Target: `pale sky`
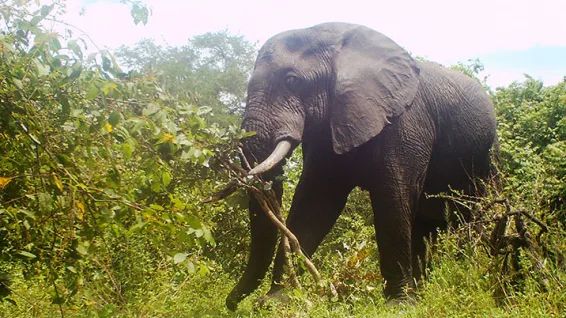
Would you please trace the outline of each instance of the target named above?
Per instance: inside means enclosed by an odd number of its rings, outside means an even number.
[[[414,54],[447,65],[473,58],[479,58],[484,64],[488,82],[492,87],[507,85],[514,80],[522,80],[525,72],[549,85],[557,83],[566,75],[566,0],[413,0],[366,1],[362,0],[335,1],[331,0],[238,0],[228,1],[206,0],[145,0],[152,11],[148,24],[135,26],[129,12],[129,8],[115,0],[67,0],[68,6],[67,21],[83,30],[101,47],[113,49],[123,45],[131,45],[144,38],[153,38],[163,45],[184,45],[189,37],[207,32],[227,30],[260,45],[271,36],[286,30],[311,26],[322,22],[337,21],[363,24],[385,34]],[[82,8],[84,13],[79,15]]]

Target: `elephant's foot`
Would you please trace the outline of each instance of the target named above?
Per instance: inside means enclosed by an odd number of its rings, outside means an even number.
[[[275,286],[277,287],[272,287],[270,291],[265,295],[261,297],[257,300],[257,304],[261,307],[266,307],[273,304],[278,303],[284,304],[289,302],[291,298],[286,294],[287,290],[281,286]],[[231,311],[235,311],[237,309],[238,305],[247,295],[242,294],[236,291],[232,291],[226,300],[226,304],[227,308]]]
[[[385,304],[389,307],[393,307],[410,305],[414,305],[417,303],[417,299],[414,293],[410,293],[412,294],[406,294],[402,296],[398,297],[394,297],[390,298],[388,297]]]
[[[225,301],[226,306],[230,311],[234,311],[237,309],[238,305],[243,298],[245,298],[245,296],[237,291],[233,290],[228,296]]]
[[[273,286],[272,289],[265,295],[259,298],[258,302],[259,306],[263,307],[278,303],[279,304],[284,304],[289,303],[291,299],[287,293],[287,289],[280,287],[273,288]]]
[[[414,281],[411,283],[404,283],[396,285],[386,285],[384,290],[384,294],[386,298],[386,304],[393,306],[404,304],[415,304],[417,299],[415,289],[415,283]]]

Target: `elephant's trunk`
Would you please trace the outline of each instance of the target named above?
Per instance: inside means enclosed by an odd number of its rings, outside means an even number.
[[[266,95],[260,92],[266,91],[265,82],[257,80],[250,82],[248,100],[241,128],[256,134],[244,140],[243,151],[248,162],[254,169],[250,170],[250,174],[261,175],[263,180],[273,180],[272,186],[280,205],[283,191],[282,182],[277,177],[283,173],[282,167],[286,157],[301,140],[304,126],[304,114],[296,109],[289,110],[284,107],[288,103],[268,103],[265,99]],[[244,274],[226,299],[226,304],[229,309],[234,310],[239,302],[259,286],[267,271],[273,259],[278,237],[278,230],[266,215],[255,198],[250,193],[249,207],[251,234],[250,253]]]
[[[245,271],[235,287],[231,291],[226,300],[226,306],[231,310],[235,310],[239,302],[252,292],[259,286],[267,271],[273,259],[278,236],[278,231],[276,227],[266,215],[253,195],[249,194],[249,207],[251,238],[250,252]],[[266,180],[275,180],[277,175],[282,174],[282,166],[279,164],[261,176]],[[281,181],[273,181],[272,189],[274,190],[280,205],[283,189]],[[243,148],[247,158],[252,158],[251,153],[258,153],[258,149],[252,145],[252,148],[257,151],[250,151],[249,144]],[[268,156],[260,156],[264,159]],[[250,164],[254,160],[249,160]],[[265,152],[259,151],[261,153]]]

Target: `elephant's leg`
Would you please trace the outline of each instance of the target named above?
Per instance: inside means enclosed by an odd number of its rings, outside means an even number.
[[[273,256],[277,242],[277,229],[262,210],[257,200],[252,196],[249,203],[251,240],[250,245],[250,253],[246,268],[238,283],[231,291],[226,300],[227,307],[231,310],[235,310],[239,302],[259,286],[269,267],[273,259]],[[274,182],[273,187],[278,201],[281,202],[281,198],[283,193],[282,182]]]
[[[419,130],[403,129],[406,125],[414,127],[411,123],[416,121],[412,115],[405,118],[406,122],[401,122],[399,130],[386,132],[382,137],[383,144],[379,148],[375,174],[371,177],[376,181],[369,187],[374,216],[374,223],[380,258],[380,267],[382,275],[386,281],[384,293],[387,298],[404,298],[414,286],[413,273],[413,235],[418,201],[422,194],[432,150],[432,135]]]
[[[436,198],[427,198],[423,194],[419,201],[417,209],[417,214],[414,220],[412,235],[412,261],[413,277],[416,283],[425,275],[429,260],[427,257],[427,244],[435,242],[439,229],[446,229],[446,223],[443,217],[443,212],[445,204],[444,200]],[[438,218],[428,218],[429,215],[434,215]]]
[[[353,188],[353,186],[346,185],[340,180],[335,180],[326,176],[304,176],[310,174],[304,172],[296,189],[287,221],[288,228],[295,234],[299,241],[303,251],[309,258],[313,254],[323,239],[333,226],[344,207],[349,193]],[[283,287],[282,281],[283,271],[283,249],[280,243],[278,250],[273,271],[273,282],[269,294],[275,293]]]
[[[374,222],[380,258],[380,267],[382,275],[386,281],[384,293],[387,298],[405,298],[406,292],[414,286],[412,278],[412,207],[411,199],[402,193],[392,189],[391,191],[371,191],[371,199],[375,217]]]
[[[474,178],[487,179],[493,175],[489,152],[477,154],[472,160],[464,161],[445,155],[438,155],[433,157],[429,165],[429,169],[423,192],[429,194],[448,193],[453,190],[460,191],[467,195],[483,195],[485,190],[482,183]],[[413,276],[417,280],[423,276],[429,261],[426,257],[426,241],[434,243],[439,229],[443,230],[447,228],[449,224],[457,224],[471,219],[471,211],[465,207],[449,200],[427,197],[424,193],[419,200],[413,227]],[[446,214],[447,210],[450,214]]]

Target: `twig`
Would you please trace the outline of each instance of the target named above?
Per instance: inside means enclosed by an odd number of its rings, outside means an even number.
[[[238,147],[239,154],[243,163],[248,171],[251,170],[251,166],[248,161],[244,154],[241,146],[239,144]]]
[[[267,215],[270,219],[278,228],[289,240],[290,246],[293,252],[301,257],[305,263],[305,265],[317,284],[320,284],[321,278],[320,274],[312,262],[303,252],[300,247],[300,243],[296,237],[277,217],[273,212],[267,203],[261,192],[256,188],[252,188],[253,193],[263,210]]]
[[[219,158],[221,165],[231,172],[236,175],[225,187],[204,201],[202,203],[209,203],[218,201],[225,198],[234,192],[239,188],[244,188],[257,200],[264,213],[277,228],[282,235],[281,245],[283,249],[284,264],[289,276],[292,286],[299,288],[300,286],[295,270],[289,255],[292,253],[297,255],[303,260],[306,267],[309,272],[314,279],[317,285],[321,285],[321,275],[310,259],[306,256],[302,250],[298,238],[285,226],[285,221],[281,212],[280,204],[273,190],[262,190],[268,188],[268,183],[257,176],[250,176],[247,172],[251,167],[245,156],[241,147],[238,147],[238,154],[241,158],[242,164],[244,168],[234,163],[225,156]],[[261,188],[253,184],[253,181],[260,182]]]
[[[209,203],[218,201],[223,199],[227,197],[233,193],[238,189],[238,181],[236,180],[231,180],[223,189],[215,193],[215,194],[201,202],[204,203]]]

